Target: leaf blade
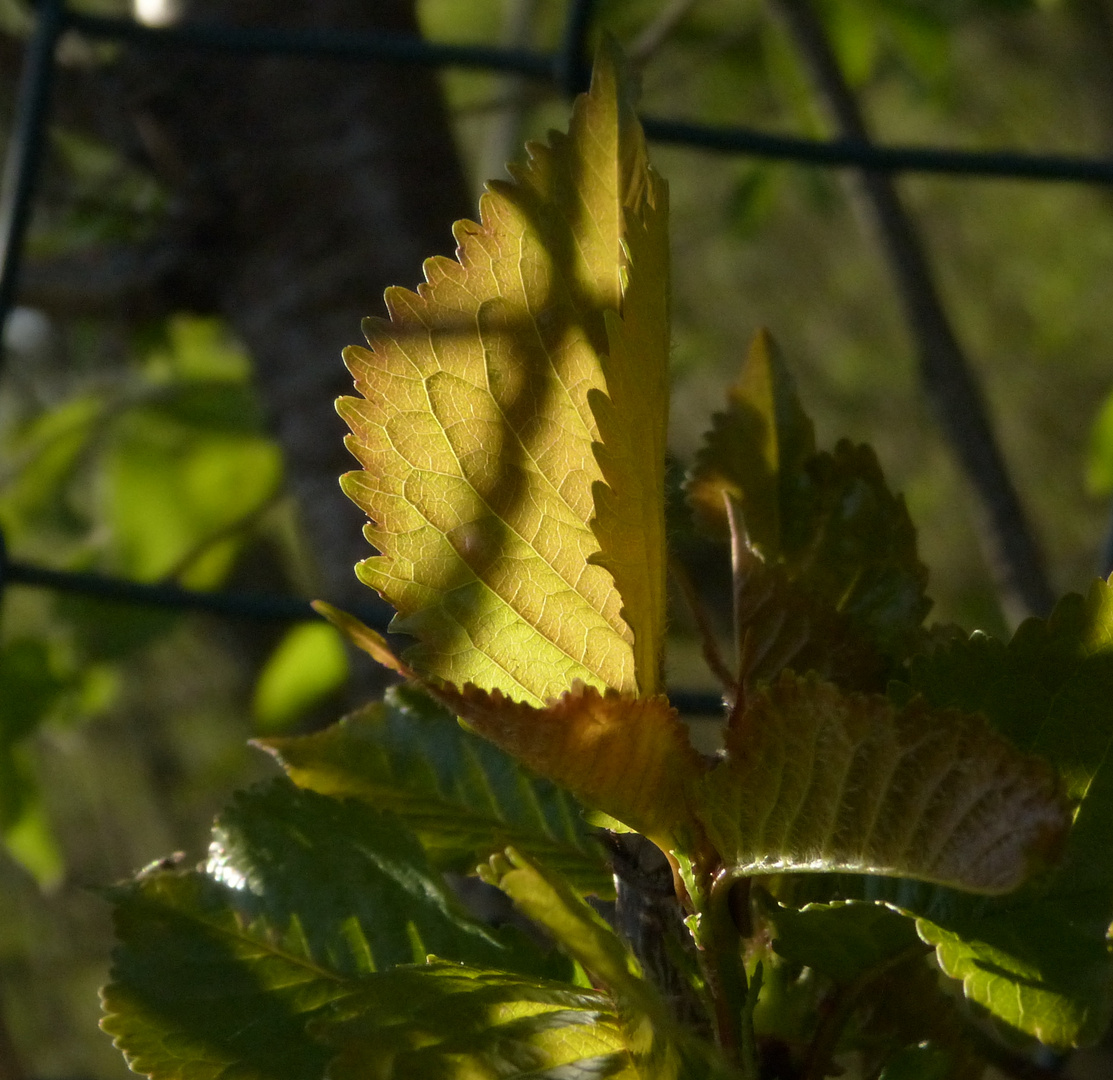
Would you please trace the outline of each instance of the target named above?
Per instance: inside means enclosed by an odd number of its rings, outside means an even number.
[[[560,788],[530,776],[498,748],[464,730],[451,715],[414,687],[401,686],[389,689],[383,703],[370,706],[324,731],[305,736],[258,740],[259,745],[273,753],[294,783],[325,795],[354,798],[397,815],[414,831],[436,865],[467,872],[495,851],[513,845],[550,865],[584,891],[606,896],[613,892],[613,883],[600,852],[574,801]]]
[[[568,137],[554,134],[546,146],[532,146],[528,164],[512,169],[514,183],[492,183],[481,203],[481,222],[457,222],[458,261],[431,259],[425,264],[426,282],[415,292],[387,290],[390,321],[370,320],[364,325],[372,351],[351,347],[344,355],[364,400],[344,397],[337,406],[353,431],[347,442],[364,469],[344,477],[345,490],[371,517],[366,536],[381,554],[361,563],[358,574],[399,610],[392,628],[419,638],[406,657],[421,672],[462,685],[468,681],[539,705],[576,681],[633,692],[637,684],[631,634],[612,575],[589,561],[599,545],[589,525],[594,512],[592,486],[603,477],[592,450],[600,435],[588,398],[607,389],[600,358],[609,350],[604,312],[619,312],[622,302],[621,259],[626,209],[644,201],[648,174],[644,138],[625,95],[612,46],[601,51],[590,94],[577,98]],[[641,604],[631,599],[632,617],[640,618]]]
[[[1060,793],[1057,775],[1044,762],[1019,754],[975,716],[932,710],[915,701],[900,711],[882,697],[846,693],[813,677],[800,679],[787,672],[758,695],[727,731],[727,757],[705,776],[696,808],[711,841],[735,873],[750,874],[833,870],[943,882],[974,892],[1003,893],[1014,888],[1054,856],[1069,823],[1069,810]]]

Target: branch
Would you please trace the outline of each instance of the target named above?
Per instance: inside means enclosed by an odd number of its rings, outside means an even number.
[[[984,397],[948,319],[918,232],[901,201],[891,175],[863,170],[859,175],[860,208],[877,234],[916,348],[922,385],[978,499],[981,519],[980,537],[1007,617],[1016,623],[1029,614],[1047,614],[1054,603],[1041,553],[996,442]],[[845,80],[821,24],[807,0],[770,0],[806,63],[819,96],[843,138],[865,144],[871,139],[856,100]]]

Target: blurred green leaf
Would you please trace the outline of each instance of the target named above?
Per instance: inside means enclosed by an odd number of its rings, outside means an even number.
[[[76,398],[47,410],[10,436],[4,448],[7,463],[0,476],[0,519],[8,542],[16,546],[34,529],[52,526],[71,533],[84,525],[72,506],[66,490],[80,473],[84,452],[104,415],[105,405],[99,396],[88,395]]]
[[[115,559],[120,570],[140,580],[155,580],[187,564],[178,576],[182,584],[201,589],[217,585],[229,569],[238,547],[234,525],[249,520],[274,495],[281,478],[281,457],[275,444],[262,436],[238,436],[194,430],[146,408],[133,410],[119,422],[107,463],[108,484],[106,512],[111,525]]]
[[[251,374],[251,362],[243,348],[233,340],[225,323],[219,319],[178,314],[172,317],[165,323],[165,336],[161,344],[150,352],[146,361],[147,375],[156,381],[167,381],[174,379],[202,382],[217,380],[228,383],[246,383]]]
[[[285,634],[272,653],[257,680],[252,703],[252,712],[257,730],[263,733],[279,732],[289,727],[307,710],[343,685],[349,674],[348,658],[341,635],[331,626],[322,622],[298,624]]]
[[[442,867],[469,870],[496,850],[512,844],[568,877],[581,891],[613,896],[612,878],[573,798],[550,782],[527,775],[509,755],[463,729],[451,714],[414,687],[402,685],[389,689],[383,703],[376,703],[323,732],[305,737],[261,739],[259,744],[273,753],[296,784],[326,794],[354,797],[398,815],[421,839],[433,860]]]
[[[1087,490],[1095,496],[1106,496],[1113,492],[1113,393],[1104,402],[1091,428],[1085,475]]]
[[[907,1047],[890,1060],[880,1075],[879,1080],[948,1080],[952,1075],[952,1062],[950,1056],[942,1049],[927,1042],[916,1046]]]

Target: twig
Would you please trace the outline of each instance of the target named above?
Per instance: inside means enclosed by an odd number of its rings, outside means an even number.
[[[981,537],[1007,618],[1015,622],[1030,614],[1046,614],[1054,602],[1039,549],[995,439],[984,398],[946,314],[922,242],[889,174],[864,169],[859,175],[860,207],[878,236],[918,354],[921,381],[948,438],[979,500],[982,522]],[[871,140],[857,102],[843,76],[823,28],[807,0],[770,0],[809,68],[815,87],[843,138],[866,146]]]

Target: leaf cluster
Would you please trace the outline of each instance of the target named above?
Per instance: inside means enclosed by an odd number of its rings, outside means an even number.
[[[981,1011],[1055,1048],[1095,1039],[1113,1014],[1106,930],[1113,916],[1106,761],[1111,602],[1107,585],[1063,602],[1049,621],[1026,623],[1008,645],[925,626],[927,576],[903,500],[889,491],[872,450],[845,441],[823,452],[771,339],[760,333],[690,472],[686,494],[697,522],[730,546],[734,651],[704,644],[724,691],[724,748],[712,759],[695,751],[663,685],[667,561],[663,505],[668,391],[668,195],[649,163],[619,56],[603,45],[590,92],[576,101],[568,135],[556,133],[481,201],[480,221],[456,224],[457,259],[429,259],[418,291],[388,290],[389,320],[367,320],[368,347],[345,352],[359,395],[339,402],[360,468],[344,477],[345,490],[367,513],[373,554],[357,572],[398,609],[392,630],[417,640],[401,657],[377,634],[324,604],[321,612],[407,684],[326,732],[263,741],[290,779],[243,794],[217,822],[208,862],[197,870],[155,867],[115,892],[120,942],[103,1022],[136,1070],[153,1077],[208,1075],[215,1066],[257,1076],[500,1077],[820,1077],[852,1060],[864,1075],[977,1076],[985,1064],[975,1022]],[[511,901],[527,932],[465,911],[444,882],[478,864],[480,880]],[[963,980],[964,1001],[947,993],[945,977]],[[581,803],[609,828],[586,826]]]

